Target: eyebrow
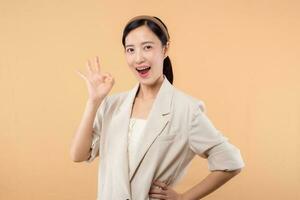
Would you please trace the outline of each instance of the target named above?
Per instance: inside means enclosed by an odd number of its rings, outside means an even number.
[[[152,41],[147,41],[140,43],[143,45],[147,43],[150,43],[154,44],[154,42]],[[135,45],[128,44],[130,45],[126,45],[125,48],[128,47],[133,46]]]

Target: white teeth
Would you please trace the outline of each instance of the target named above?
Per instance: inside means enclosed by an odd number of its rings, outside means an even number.
[[[139,70],[143,70],[148,68],[150,67],[144,67],[140,68],[136,68]]]

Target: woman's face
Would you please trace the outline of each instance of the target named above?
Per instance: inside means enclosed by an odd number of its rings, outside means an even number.
[[[162,46],[162,44],[158,37],[145,25],[143,25],[133,30],[126,36],[125,41],[125,53],[127,62],[129,67],[132,71],[135,76],[141,84],[149,85],[153,85],[158,79],[163,77],[163,63],[164,59],[167,55],[167,48]]]

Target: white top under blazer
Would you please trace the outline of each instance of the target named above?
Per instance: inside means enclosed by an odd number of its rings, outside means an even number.
[[[129,173],[133,173],[131,171],[133,168],[133,163],[136,163],[137,153],[141,144],[141,142],[143,138],[143,130],[146,124],[147,120],[138,118],[133,118],[133,116],[130,120],[130,122],[128,132],[128,149],[129,167]]]

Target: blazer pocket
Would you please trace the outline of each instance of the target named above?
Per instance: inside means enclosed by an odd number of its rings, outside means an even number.
[[[157,141],[172,141],[176,138],[177,134],[172,134],[170,135],[161,135],[157,137]]]

